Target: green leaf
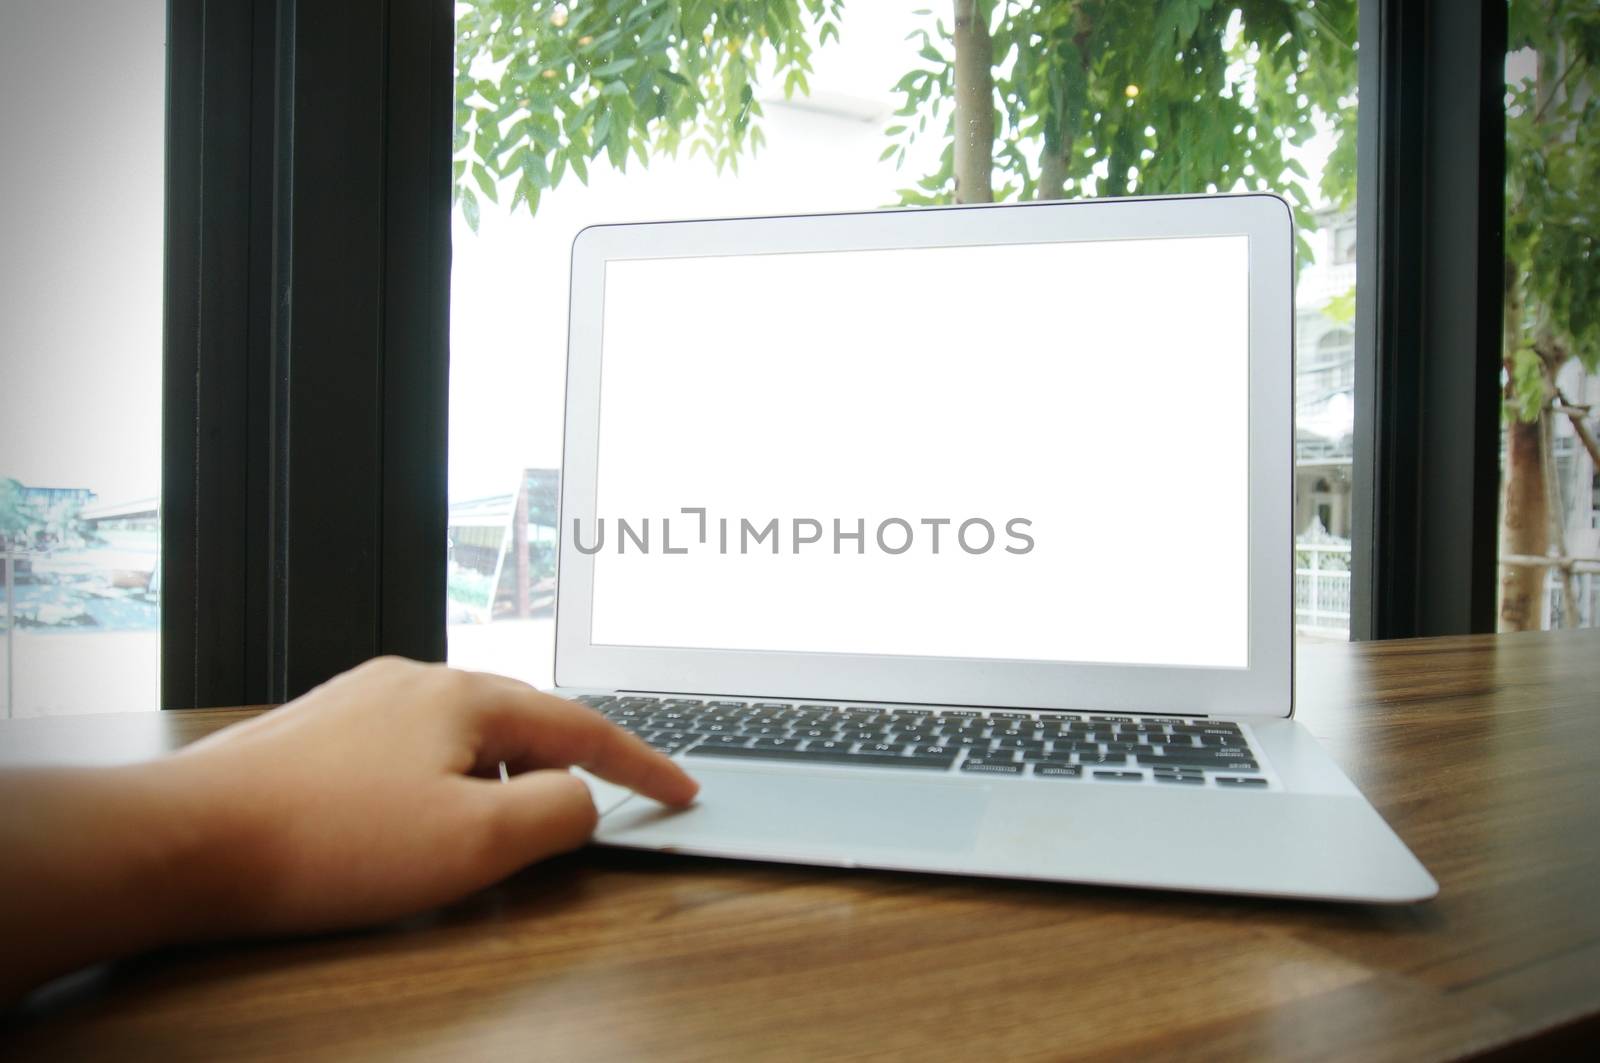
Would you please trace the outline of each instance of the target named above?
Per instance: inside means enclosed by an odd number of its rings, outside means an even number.
[[[490,202],[498,203],[498,193],[494,180],[486,168],[476,165],[472,170],[472,175],[485,196]]]
[[[589,71],[590,79],[609,78],[621,73],[635,66],[638,61],[636,57],[629,56],[616,59],[594,68]]]

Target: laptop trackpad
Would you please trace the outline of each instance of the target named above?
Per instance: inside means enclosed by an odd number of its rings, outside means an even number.
[[[819,859],[832,863],[852,863],[884,850],[963,852],[973,849],[989,795],[989,787],[964,779],[960,784],[927,782],[907,777],[863,777],[855,773],[774,772],[769,774],[711,769],[687,765],[703,787],[694,807],[676,812],[637,796],[603,816],[595,840],[608,844],[742,855]]]

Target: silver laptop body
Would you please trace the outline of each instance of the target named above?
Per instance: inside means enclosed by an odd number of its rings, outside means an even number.
[[[599,226],[582,231],[573,246],[555,685],[683,762],[703,786],[695,807],[675,812],[591,778],[603,844],[723,857],[1278,896],[1407,903],[1436,894],[1435,881],[1293,716],[1293,232],[1287,205],[1269,195],[1095,201]]]

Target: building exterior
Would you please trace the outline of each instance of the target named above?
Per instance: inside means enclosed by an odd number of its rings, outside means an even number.
[[[1354,331],[1345,308],[1352,308],[1355,279],[1355,221],[1352,212],[1328,212],[1320,217],[1321,228],[1309,235],[1316,257],[1301,274],[1297,289],[1296,435],[1295,442],[1296,480],[1294,526],[1297,538],[1320,533],[1348,541],[1351,525],[1351,474],[1354,404]]]
[[[1318,216],[1319,228],[1307,234],[1313,255],[1298,278],[1296,303],[1295,468],[1294,528],[1296,539],[1295,605],[1297,630],[1304,638],[1348,639],[1350,610],[1350,554],[1353,426],[1354,418],[1354,352],[1355,220],[1352,212],[1326,211]]]

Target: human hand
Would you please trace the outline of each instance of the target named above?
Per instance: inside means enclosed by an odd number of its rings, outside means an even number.
[[[598,817],[585,784],[563,769],[574,764],[671,806],[687,805],[699,788],[679,766],[590,710],[506,678],[382,658],[344,674],[281,709],[215,734],[168,759],[172,782],[199,804],[221,839],[205,846],[212,868],[205,907],[217,909],[207,926],[225,933],[312,931],[384,920],[452,900],[540,859],[581,846],[593,831]],[[502,785],[497,768],[502,760],[513,776]]]

